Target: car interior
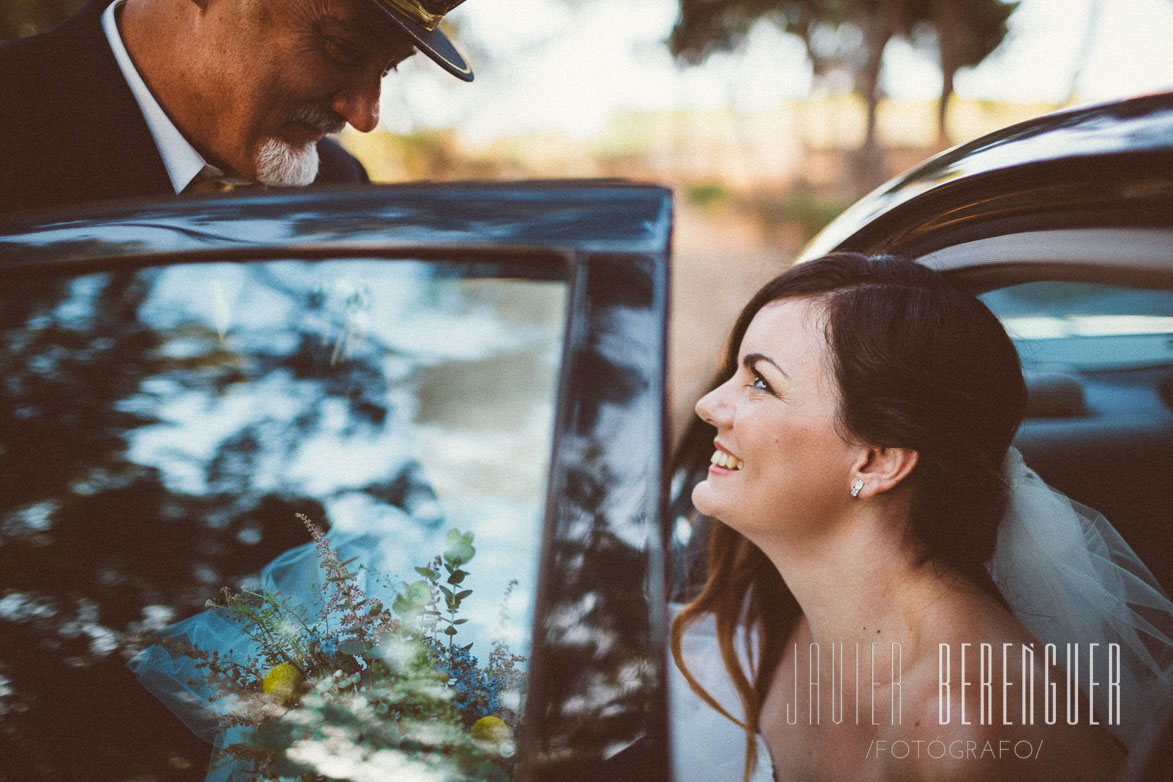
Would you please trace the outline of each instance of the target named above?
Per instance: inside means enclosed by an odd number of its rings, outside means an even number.
[[[1058,280],[1029,282],[990,290],[980,296],[1006,326],[1019,351],[1028,393],[1028,410],[1014,442],[1028,464],[1050,484],[1078,502],[1102,512],[1147,565],[1167,593],[1173,585],[1173,496],[1167,489],[1173,482],[1173,292],[1167,289],[1124,287],[1109,284]],[[678,561],[676,600],[694,592],[702,579],[700,537],[693,539],[688,517],[690,488],[700,476],[678,474],[672,493]],[[710,435],[690,432],[707,457]]]
[[[1003,321],[1019,350],[1028,391],[1028,412],[1015,442],[1027,462],[1051,485],[1085,505],[1100,511],[1116,528],[1168,592],[1173,585],[1173,496],[1166,489],[1173,479],[1173,291],[1125,287],[1103,283],[1040,280],[983,293],[982,299]]]

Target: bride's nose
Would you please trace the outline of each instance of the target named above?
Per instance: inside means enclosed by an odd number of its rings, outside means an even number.
[[[716,427],[721,428],[727,425],[729,419],[728,406],[725,402],[723,392],[728,384],[724,384],[714,389],[699,399],[695,406],[696,413],[705,422]]]

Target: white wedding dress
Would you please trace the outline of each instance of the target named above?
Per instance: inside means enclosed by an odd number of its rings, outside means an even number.
[[[720,714],[693,692],[677,667],[670,662],[668,687],[670,724],[672,733],[672,755],[676,782],[741,782],[745,757],[745,735],[742,729]],[[740,700],[724,667],[717,644],[714,618],[709,614],[689,627],[682,640],[682,651],[689,670],[707,691],[731,714],[741,715]],[[762,737],[757,736],[757,762],[751,782],[772,782],[773,778],[770,756]],[[673,619],[681,606],[675,603],[669,610]],[[741,648],[743,644],[739,637],[736,648]]]
[[[1106,647],[1111,642],[1120,645],[1118,681],[1124,699],[1121,724],[1106,726],[1127,749],[1130,770],[1139,770],[1173,710],[1173,604],[1143,563],[1101,513],[1075,502],[1046,484],[1023,460],[1018,450],[1011,447],[1003,467],[1011,489],[1011,501],[999,529],[996,550],[987,567],[1015,616],[1041,644],[1056,644],[1060,666],[1068,643],[1077,646],[1082,682],[1089,674],[1089,645],[1100,644],[1094,667],[1096,681],[1108,681]],[[670,663],[669,688],[673,759],[678,779],[687,782],[738,782],[742,779],[745,741],[743,730],[697,697],[675,665]],[[690,672],[730,714],[742,715],[740,701],[723,664],[717,644],[714,618],[709,615],[691,625],[683,637],[682,650]],[[752,782],[772,782],[773,774],[769,751],[758,735],[757,763]],[[1101,686],[1096,698],[1096,713],[1105,714],[1106,688]],[[744,649],[744,639],[739,634],[733,648]],[[673,618],[682,606],[674,605],[670,612]]]

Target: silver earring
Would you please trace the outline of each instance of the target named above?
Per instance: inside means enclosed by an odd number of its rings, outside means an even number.
[[[864,481],[857,479],[853,481],[851,489],[851,495],[853,498],[858,496],[864,485]]]

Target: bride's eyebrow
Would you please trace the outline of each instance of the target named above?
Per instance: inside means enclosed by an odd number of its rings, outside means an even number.
[[[745,356],[742,361],[743,366],[748,370],[753,371],[756,363],[760,361],[764,361],[768,363],[772,366],[785,377],[789,380],[789,375],[774,361],[766,355],[759,353],[750,353]]]

